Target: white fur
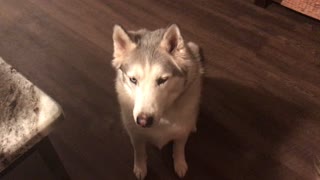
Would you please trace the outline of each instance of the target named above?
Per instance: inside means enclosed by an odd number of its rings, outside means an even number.
[[[184,78],[174,76],[173,73],[168,71],[163,64],[150,64],[148,60],[144,61],[142,60],[135,64],[129,64],[130,68],[127,72],[117,71],[116,88],[121,109],[121,114],[123,123],[130,137],[134,150],[134,173],[138,179],[144,179],[147,173],[146,143],[151,143],[161,148],[171,140],[174,142],[173,149],[174,168],[178,176],[183,178],[188,168],[185,158],[184,150],[189,134],[196,129],[196,124],[198,113],[201,85],[201,64],[199,60],[199,50],[197,45],[193,43],[183,44],[178,43],[183,43],[178,27],[169,27],[164,36],[170,38],[173,36],[180,36],[175,39],[182,42],[177,42],[178,53],[170,56],[178,67],[182,64],[186,66],[186,77]],[[149,128],[143,128],[137,125],[136,121],[137,117],[141,113],[152,114],[155,118],[154,124]],[[165,84],[158,86],[155,84],[157,77],[169,77]],[[115,56],[113,64],[117,67],[121,66],[122,60]],[[137,85],[132,84],[128,79],[134,76],[138,81]],[[124,37],[121,42],[128,41],[127,43],[133,43],[128,37]],[[185,60],[185,53],[190,53],[187,58],[194,58],[189,61]],[[166,42],[172,42],[166,39],[160,46],[166,46]],[[127,53],[123,48],[120,50],[130,55],[130,49]],[[116,31],[114,37],[121,38]],[[120,30],[122,35],[126,31]],[[121,57],[121,52],[116,54]]]

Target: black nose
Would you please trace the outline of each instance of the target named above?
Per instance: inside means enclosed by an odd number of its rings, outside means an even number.
[[[146,114],[142,114],[138,116],[137,119],[137,124],[140,125],[140,126],[145,128],[146,127],[151,127],[153,123],[154,119],[152,116],[144,115]]]

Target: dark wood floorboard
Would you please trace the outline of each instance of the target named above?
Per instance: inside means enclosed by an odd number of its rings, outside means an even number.
[[[238,1],[234,0],[215,1],[205,0],[194,1],[188,0],[171,1],[167,0],[114,1],[100,0],[0,0],[0,56],[13,65],[27,77],[59,102],[65,111],[66,119],[51,135],[52,141],[72,179],[134,179],[132,172],[133,154],[129,140],[120,123],[118,106],[114,89],[114,72],[109,64],[112,57],[112,28],[114,24],[120,24],[129,29],[149,28],[154,29],[167,26],[172,23],[178,23],[186,40],[191,40],[197,43],[203,48],[206,70],[198,132],[192,135],[187,146],[187,159],[190,169],[185,179],[205,179],[294,180],[315,180],[314,161],[320,153],[320,22],[292,11],[277,4],[272,4],[265,9],[255,6],[251,0]],[[169,145],[161,151],[154,148],[150,148],[148,179],[176,179],[173,169]],[[10,173],[5,179],[34,179],[48,175],[48,179],[53,177],[38,158],[32,157],[28,161]]]

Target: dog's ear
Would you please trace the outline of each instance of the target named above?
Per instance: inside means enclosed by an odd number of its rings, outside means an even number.
[[[122,56],[130,51],[136,47],[136,45],[130,38],[128,34],[121,26],[117,25],[115,25],[113,29],[113,36],[114,52],[113,54],[114,58],[118,58]]]
[[[164,34],[163,38],[160,44],[161,48],[162,48],[166,51],[173,56],[177,55],[179,53],[185,49],[185,47],[183,39],[180,32],[179,28],[175,23],[168,28]]]

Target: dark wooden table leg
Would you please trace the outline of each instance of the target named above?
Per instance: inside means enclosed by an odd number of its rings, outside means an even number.
[[[272,0],[255,0],[254,3],[258,6],[265,8],[270,4]]]
[[[38,149],[38,151],[40,155],[47,165],[48,167],[53,173],[57,179],[65,180],[69,180],[70,178],[63,165],[51,142],[49,138],[50,137],[45,137],[40,143]]]

